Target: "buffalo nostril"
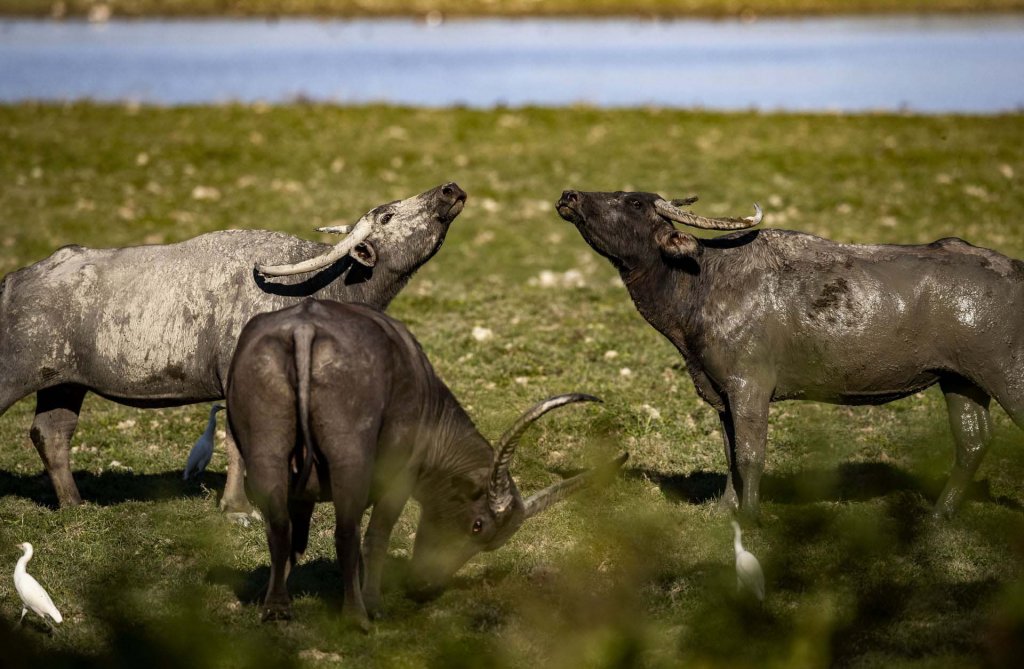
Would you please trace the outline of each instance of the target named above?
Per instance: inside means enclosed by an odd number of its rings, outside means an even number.
[[[579,194],[575,191],[565,191],[562,196],[564,200],[570,203],[577,203],[579,199]]]

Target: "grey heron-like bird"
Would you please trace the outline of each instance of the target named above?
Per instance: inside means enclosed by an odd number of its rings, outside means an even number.
[[[216,427],[216,413],[225,408],[222,404],[215,403],[211,407],[206,428],[191,450],[189,455],[182,479],[187,481],[203,472],[211,460],[213,452]]]

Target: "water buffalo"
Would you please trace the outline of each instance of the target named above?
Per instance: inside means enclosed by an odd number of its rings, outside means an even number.
[[[945,397],[956,446],[954,471],[937,503],[936,514],[948,516],[956,512],[991,438],[989,402],[994,397],[1020,428],[1024,425],[1024,263],[953,237],[916,246],[843,244],[794,231],[770,229],[740,231],[714,239],[699,239],[674,228],[673,222],[709,229],[741,229],[760,223],[760,212],[748,219],[708,219],[681,208],[694,200],[667,201],[653,193],[565,191],[556,205],[560,215],[576,226],[586,241],[617,268],[639,312],[681,352],[699,395],[719,412],[729,471],[723,503],[737,507],[736,485],[742,494],[742,511],[754,517],[758,512],[758,487],[764,464],[770,401],[804,399],[843,404],[880,404],[909,395],[938,383]]]
[[[342,575],[344,611],[365,629],[368,615],[378,608],[382,570],[391,531],[410,495],[422,506],[411,565],[410,590],[415,595],[435,594],[460,566],[479,551],[501,547],[524,521],[591,480],[593,472],[582,473],[522,500],[508,468],[522,432],[545,412],[568,403],[597,400],[589,395],[571,394],[552,398],[528,410],[502,437],[494,450],[431,366],[416,340],[402,324],[367,306],[312,300],[283,310],[255,317],[242,331],[230,371],[227,395],[228,416],[247,469],[247,489],[265,518],[272,569],[264,606],[264,620],[291,617],[286,581],[290,569],[306,549],[314,502],[333,500],[336,520],[335,545]],[[365,571],[360,552],[360,519],[370,504],[374,506],[366,532]],[[606,467],[613,472],[625,459],[624,455]]]
[[[313,295],[386,307],[419,267],[437,253],[450,224],[462,209],[467,195],[452,182],[413,197],[378,206],[361,217],[346,238],[333,247],[273,231],[233,230],[208,233],[177,244],[100,249],[66,246],[40,262],[7,275],[0,284],[0,416],[17,400],[36,392],[36,411],[30,434],[48,472],[62,507],[82,501],[70,470],[69,446],[87,390],[131,407],[167,407],[222,399],[229,364],[239,332],[252,316],[293,304]],[[221,507],[230,512],[248,512],[237,451],[229,438],[229,470]],[[316,272],[303,278],[292,275]]]

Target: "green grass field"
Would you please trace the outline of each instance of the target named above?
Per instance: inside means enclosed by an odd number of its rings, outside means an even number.
[[[332,16],[346,17],[367,16],[424,16],[433,11],[448,16],[606,16],[711,17],[741,16],[748,19],[761,15],[841,14],[876,13],[963,13],[1021,11],[1024,7],[1024,0],[628,0],[448,0],[65,0],[0,0],[0,15],[57,16],[107,15],[126,17],[149,16]],[[97,12],[92,8],[101,6],[106,9]]]
[[[271,228],[315,238],[314,226],[353,219],[371,206],[455,179],[471,196],[442,249],[393,304],[485,434],[495,436],[527,405],[550,394],[579,390],[603,396],[606,404],[563,409],[526,435],[513,470],[527,492],[625,449],[632,454],[623,477],[606,489],[589,491],[531,521],[502,550],[472,560],[441,599],[420,606],[403,597],[400,582],[411,549],[416,511],[411,505],[395,532],[385,583],[384,617],[368,637],[345,628],[339,617],[331,510],[318,507],[307,560],[291,576],[296,618],[289,624],[260,625],[258,605],[270,564],[262,528],[231,525],[216,510],[226,462],[221,445],[202,486],[181,484],[180,469],[206,418],[207,406],[143,412],[89,397],[75,441],[73,464],[86,505],[60,512],[27,434],[34,402],[26,398],[0,419],[0,566],[0,665],[27,666],[150,666],[715,667],[933,667],[1010,666],[1024,649],[1024,435],[996,408],[996,439],[982,466],[972,498],[952,522],[934,523],[928,513],[953,460],[942,397],[934,390],[875,409],[783,402],[772,409],[762,520],[744,539],[766,568],[768,597],[762,610],[735,596],[731,529],[713,503],[724,485],[724,460],[715,412],[698,400],[677,352],[638,316],[616,275],[553,210],[562,188],[654,190],[671,197],[700,194],[699,213],[745,216],[759,200],[768,226],[792,228],[851,242],[923,242],[952,234],[1024,258],[1024,116],[960,117],[720,114],[650,110],[538,109],[484,111],[318,106],[177,108],[30,104],[0,107],[0,275],[32,262],[66,243],[112,246],[173,241],[224,228]],[[35,626],[13,630],[21,609],[10,578],[21,540],[36,545],[30,571],[48,588],[67,619],[51,637]],[[493,330],[493,338],[479,343],[470,334],[475,325]]]

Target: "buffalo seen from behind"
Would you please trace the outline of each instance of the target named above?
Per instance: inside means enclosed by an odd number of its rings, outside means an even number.
[[[247,488],[265,520],[272,568],[264,606],[264,620],[291,617],[286,577],[307,548],[311,514],[316,501],[333,501],[336,521],[335,544],[342,577],[344,611],[365,630],[379,603],[382,570],[392,529],[408,499],[413,497],[422,505],[408,583],[412,595],[429,596],[441,590],[453,573],[476,553],[501,547],[524,521],[594,478],[593,470],[565,480],[523,500],[508,469],[522,432],[535,420],[554,407],[597,399],[582,394],[559,395],[535,406],[518,419],[493,449],[431,366],[416,340],[402,324],[364,305],[312,300],[283,310],[255,317],[243,330],[231,366],[227,395],[228,417],[247,469]],[[372,505],[363,554],[360,550],[360,521],[365,510]],[[602,469],[613,472],[625,461],[625,454]]]
[[[713,239],[699,239],[674,228],[673,223],[711,229],[741,230],[760,223],[760,215],[746,219],[709,219],[682,209],[696,199],[668,201],[653,193],[568,191],[557,202],[558,213],[576,226],[586,241],[617,268],[640,314],[680,350],[699,395],[719,412],[728,467],[724,504],[738,507],[751,516],[758,515],[758,488],[764,465],[770,401],[804,399],[843,404],[880,404],[912,394],[938,383],[945,397],[956,448],[953,472],[937,503],[936,514],[948,516],[956,512],[993,434],[988,406],[993,397],[1021,428],[1024,420],[1024,263],[953,237],[916,246],[843,244],[794,231],[771,229],[741,231]]]
[[[311,296],[362,302],[384,309],[418,269],[437,252],[453,219],[461,212],[467,195],[452,182],[413,197],[381,205],[364,214],[354,226],[343,226],[350,234],[334,247],[266,230],[232,230],[208,233],[180,243],[107,249],[66,246],[40,262],[7,275],[0,284],[0,415],[21,398],[36,392],[37,405],[30,433],[63,507],[82,501],[70,470],[69,446],[87,390],[117,402],[136,407],[167,407],[223,399],[229,365],[239,332],[254,315],[288,306]],[[228,433],[229,469],[221,507],[230,512],[245,512],[250,509],[243,490],[241,463]],[[270,282],[264,277],[286,277]],[[292,275],[313,273],[303,279]]]

